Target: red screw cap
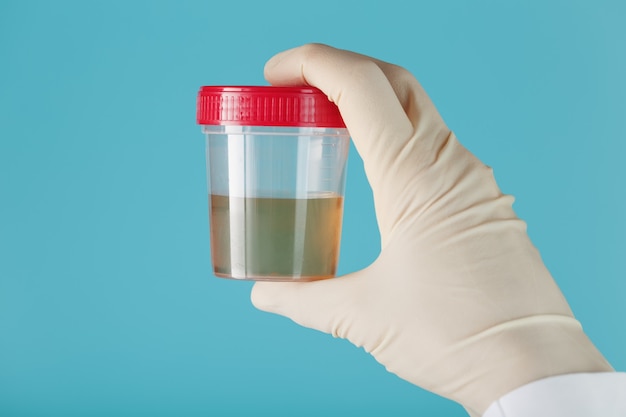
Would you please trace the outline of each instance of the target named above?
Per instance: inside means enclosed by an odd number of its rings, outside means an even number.
[[[197,101],[197,123],[201,125],[226,125],[316,127],[345,128],[343,120],[336,105],[329,100],[326,95],[316,88],[312,87],[247,86],[202,86],[198,94]]]

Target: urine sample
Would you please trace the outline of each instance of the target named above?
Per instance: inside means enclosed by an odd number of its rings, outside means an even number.
[[[199,91],[197,118],[206,137],[206,152],[211,251],[214,274],[219,277],[249,280],[304,281],[332,278],[336,274],[340,245],[347,158],[349,147],[349,135],[337,108],[321,91],[311,87],[205,86]]]

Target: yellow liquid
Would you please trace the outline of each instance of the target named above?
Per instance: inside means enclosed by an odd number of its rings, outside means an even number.
[[[241,198],[216,195],[210,195],[211,248],[214,271],[217,276],[244,279],[267,280],[313,280],[333,277],[336,273],[342,224],[343,198],[334,194],[329,194],[318,198],[300,199],[265,198]]]

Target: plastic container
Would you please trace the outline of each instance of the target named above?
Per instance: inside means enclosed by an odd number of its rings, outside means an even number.
[[[337,108],[321,91],[310,87],[278,87],[204,86],[198,93],[197,121],[206,137],[207,181],[209,185],[209,208],[212,264],[216,276],[246,280],[307,281],[335,277],[339,254],[347,158],[349,147],[349,135]]]

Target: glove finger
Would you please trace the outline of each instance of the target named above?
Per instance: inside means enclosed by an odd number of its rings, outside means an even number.
[[[369,176],[375,172],[371,168],[375,165],[384,171],[384,165],[392,163],[393,156],[400,152],[413,133],[413,127],[386,75],[374,60],[364,56],[317,44],[309,44],[283,52],[270,59],[265,67],[265,77],[270,83],[280,85],[300,85],[307,84],[320,88],[339,108],[357,149],[364,161]]]
[[[434,105],[416,78],[409,71],[402,67],[376,58],[350,51],[340,50],[341,53],[347,56],[351,56],[355,60],[366,60],[374,62],[382,71],[389,82],[397,98],[412,124],[416,128],[420,127],[418,122],[426,118],[433,120],[441,119]]]
[[[349,333],[351,326],[350,317],[361,314],[354,302],[364,283],[358,272],[346,276],[333,279],[310,282],[256,282],[251,293],[251,300],[254,306],[261,310],[284,316],[303,326],[330,334],[336,337],[349,339]]]

